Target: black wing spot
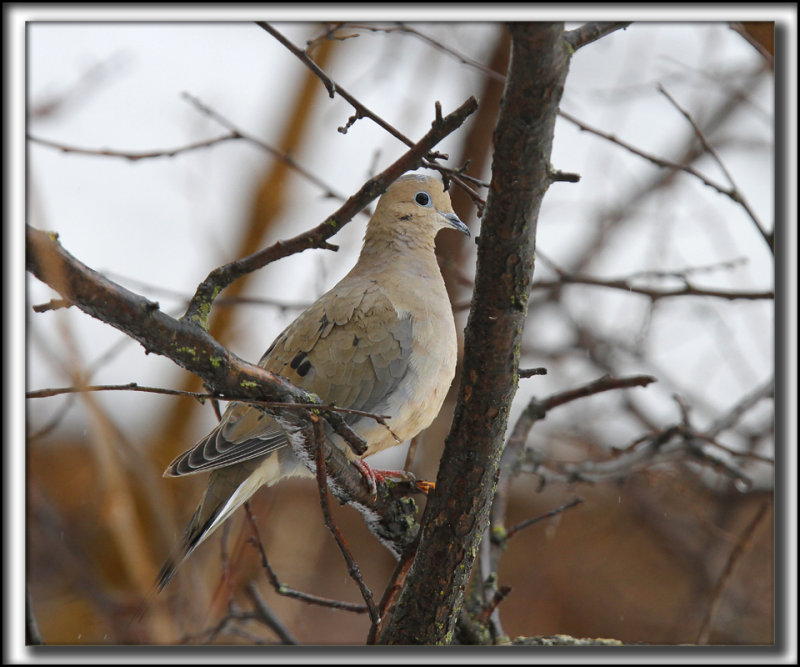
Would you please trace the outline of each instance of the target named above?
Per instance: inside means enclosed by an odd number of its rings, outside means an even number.
[[[290,363],[291,369],[297,369],[298,367],[303,361],[306,358],[307,354],[305,351],[299,351],[295,356]]]
[[[359,341],[359,340],[358,336],[354,336],[352,345],[355,347],[358,345]]]
[[[305,376],[311,368],[311,362],[306,358],[296,369],[297,374],[301,377]]]

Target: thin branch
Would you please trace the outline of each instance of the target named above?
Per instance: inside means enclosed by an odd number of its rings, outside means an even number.
[[[416,543],[406,549],[399,561],[392,576],[391,581],[385,590],[378,608],[378,621],[372,623],[367,637],[366,644],[371,645],[376,644],[378,638],[382,630],[382,624],[386,619],[390,618],[390,613],[393,607],[396,603],[403,588],[412,564],[417,545]]]
[[[698,634],[696,644],[707,644],[711,631],[713,618],[720,604],[723,592],[737,563],[750,547],[752,543],[754,535],[766,516],[773,500],[765,500],[759,507],[756,513],[741,533],[729,556],[721,573],[712,591],[710,604]]]
[[[775,389],[773,377],[744,397],[726,413],[717,419],[708,429],[707,434],[711,437],[715,437],[720,433],[734,426],[744,414],[746,412],[763,399],[774,398],[774,393]]]
[[[381,117],[373,112],[329,77],[311,58],[306,52],[299,48],[267,22],[257,21],[256,24],[276,39],[293,54],[320,79],[325,86],[332,99],[337,94],[348,102],[355,110],[355,114],[351,116],[346,124],[338,129],[343,135],[358,120],[362,118],[368,118],[412,149],[416,146],[414,142]],[[453,176],[457,183],[477,201],[483,202],[476,192],[459,178],[460,174],[458,170],[443,167],[435,163],[437,159],[447,159],[447,155],[436,152],[428,152],[432,146],[421,155],[422,164],[426,167],[440,171],[444,177]]]
[[[177,641],[181,644],[189,644],[210,643],[222,634],[227,634],[242,637],[255,644],[262,645],[269,643],[262,638],[246,631],[234,624],[256,621],[266,625],[277,632],[262,616],[259,609],[252,612],[241,609],[232,601],[228,606],[226,613],[214,626],[198,633],[184,636]],[[283,643],[291,643],[284,640]]]
[[[65,299],[51,299],[48,303],[33,305],[32,310],[37,313],[42,313],[54,310],[71,307],[73,304]]]
[[[284,163],[323,191],[324,196],[343,201],[347,198],[336,191],[321,179],[306,169],[290,156],[253,135],[242,130],[227,118],[204,103],[197,97],[187,92],[183,92],[181,96],[203,114],[229,130],[231,134],[248,142],[263,150]]]
[[[271,629],[275,632],[284,644],[295,645],[299,644],[298,641],[276,615],[271,610],[261,596],[254,582],[250,581],[247,585],[245,590],[247,595],[253,604],[257,616]]]
[[[276,593],[280,595],[296,599],[311,604],[357,613],[365,613],[368,608],[364,605],[351,603],[322,597],[302,592],[287,586],[280,581],[269,563],[259,532],[257,523],[248,502],[244,505],[250,527],[253,533],[249,541],[259,551],[262,568]]]
[[[124,69],[126,62],[126,56],[118,51],[103,60],[92,64],[85,68],[74,81],[70,82],[59,91],[40,101],[32,101],[28,107],[28,116],[32,119],[46,118],[50,119],[76,103],[86,103],[112,75],[119,75]]]
[[[348,102],[356,110],[355,119],[367,117],[409,147],[414,147],[414,142],[382,118],[370,110],[344,89],[332,80],[310,57],[306,52],[299,48],[267,22],[261,21],[255,21],[257,25],[271,35],[293,54],[320,79],[325,86],[332,99],[337,94]],[[345,133],[348,126],[340,128],[340,132]]]
[[[38,231],[28,226],[26,230],[26,269],[88,314],[120,330],[143,345],[147,351],[163,355],[200,377],[213,391],[260,400],[319,404],[317,399],[278,376],[239,358],[221,345],[202,329],[192,324],[174,320],[148,300],[119,286],[80,262],[60,245],[55,234]],[[383,483],[379,484],[380,493],[374,496],[360,471],[339,448],[326,445],[327,468],[336,480],[335,493],[340,502],[351,504],[364,515],[367,527],[397,556],[415,537],[419,526],[414,519],[415,507],[411,499],[397,499]],[[290,444],[299,457],[313,466],[315,443],[307,434],[308,417],[301,411],[264,408],[292,437]],[[364,451],[367,445],[334,411],[325,418],[357,450]]]
[[[578,482],[592,484],[603,481],[624,479],[637,470],[676,461],[689,460],[721,472],[746,488],[752,487],[752,480],[737,467],[709,450],[702,445],[713,444],[736,458],[746,459],[753,458],[749,452],[737,453],[710,440],[708,436],[680,423],[636,439],[626,447],[614,451],[610,457],[601,461],[589,460],[578,462],[548,462],[539,452],[530,449],[526,450],[518,468],[521,472],[533,473],[540,477],[541,485],[555,481],[570,483]]]
[[[681,164],[664,159],[637,148],[613,135],[588,125],[565,111],[559,109],[559,115],[575,125],[581,130],[591,133],[619,146],[659,167],[677,171],[681,171],[693,176],[709,187],[721,194],[726,196],[739,205],[743,205],[740,195],[735,188],[727,188],[713,181],[688,164]],[[757,220],[753,219],[760,233],[774,254],[774,240],[773,235],[766,232]],[[744,206],[745,211],[753,218],[747,206]]]
[[[52,415],[51,419],[37,430],[28,433],[27,437],[30,442],[44,437],[57,428],[64,419],[71,408],[75,405],[74,396],[70,396],[68,400],[64,401],[58,410]]]
[[[556,280],[544,280],[534,281],[531,286],[531,290],[557,289],[567,284],[583,285],[615,289],[646,296],[654,302],[661,299],[675,297],[694,296],[720,298],[730,300],[756,300],[769,299],[774,300],[775,296],[774,290],[754,291],[747,291],[727,290],[697,287],[686,281],[683,287],[657,289],[659,288],[635,286],[629,279],[604,279],[578,275],[571,275],[564,273]]]
[[[294,310],[306,310],[312,302],[291,302],[262,297],[249,297],[243,296],[229,297],[221,294],[215,301],[215,306],[257,305],[277,308],[281,311]],[[172,289],[144,281],[112,271],[104,271],[104,275],[108,277],[134,287],[144,292],[167,297],[171,297],[181,301],[188,305],[191,299],[191,295],[184,291]],[[368,209],[364,209],[362,213],[369,215]]]
[[[687,276],[704,273],[710,273],[725,270],[730,270],[747,264],[749,260],[744,256],[739,256],[732,259],[719,261],[701,265],[688,266],[680,269],[662,270],[642,270],[634,272],[627,277],[628,280],[647,278],[662,279],[674,278],[685,281]],[[555,266],[551,259],[545,259],[541,251],[538,251],[539,258],[545,260],[549,265]]]
[[[49,140],[27,135],[29,141],[58,150],[64,153],[70,153],[90,156],[120,158],[133,162],[142,160],[171,157],[203,148],[207,148],[221,143],[246,138],[235,131],[231,131],[230,133],[214,138],[189,144],[177,148],[137,152],[133,152],[109,149],[94,149],[72,146]]]
[[[539,375],[546,375],[548,371],[543,367],[535,367],[537,368],[523,369],[519,370],[518,374],[520,378],[527,378]]]
[[[102,385],[43,389],[26,392],[26,398],[31,399],[51,397],[66,394],[103,391],[133,391],[194,398],[202,403],[206,400],[216,400],[245,403],[266,408],[295,409],[308,411],[310,405],[306,403],[266,401],[244,397],[228,396],[212,393],[193,392],[182,390],[175,390],[155,387],[141,386],[134,382],[122,385]],[[326,404],[314,404],[315,409],[323,413],[328,411],[370,418],[382,425],[400,442],[399,438],[393,433],[386,420],[392,418],[388,415],[382,415],[354,409],[338,407],[332,403]]]
[[[475,620],[477,624],[482,625],[486,624],[499,605],[507,596],[512,590],[510,586],[503,585],[493,591],[493,597],[484,606],[480,613]]]
[[[510,405],[514,395],[523,326],[527,311],[529,285],[533,271],[536,228],[540,203],[550,185],[549,166],[556,115],[570,59],[561,23],[511,23],[511,61],[494,136],[494,159],[485,219],[481,229],[473,304],[466,329],[464,361],[453,423],[447,437],[436,481],[436,492],[429,497],[422,521],[420,544],[401,594],[377,641],[383,644],[445,644],[452,641],[464,599],[465,592],[487,524],[486,508],[491,503]],[[456,494],[443,494],[444,489],[458,489]],[[484,355],[487,348],[497,353]]]
[[[416,144],[385,170],[368,181],[335,212],[316,227],[285,241],[280,241],[269,247],[216,269],[200,284],[183,318],[207,329],[211,308],[216,297],[224,288],[239,278],[280,258],[312,248],[336,249],[326,240],[336,233],[370,202],[384,192],[393,181],[405,172],[419,167],[423,157],[435,145],[458,128],[477,107],[477,102],[472,96],[456,110],[433,124],[431,130]]]
[[[554,394],[542,401],[533,400],[528,404],[532,413],[539,414],[541,410],[545,413],[553,408],[574,400],[610,390],[623,389],[637,387],[645,387],[653,382],[658,381],[653,376],[641,375],[616,378],[607,375],[578,388]]]
[[[710,297],[731,300],[758,300],[775,298],[774,290],[753,291],[716,289],[698,287],[689,281],[688,275],[732,268],[748,261],[743,257],[702,266],[690,267],[681,270],[659,271],[639,271],[622,278],[600,278],[570,273],[560,267],[538,248],[536,257],[557,273],[558,278],[553,280],[537,280],[532,283],[531,290],[560,290],[565,284],[583,285],[608,288],[646,296],[653,302],[666,298],[688,296]],[[680,280],[684,286],[676,288],[667,288],[645,287],[637,285],[633,282],[644,278]],[[454,311],[467,310],[470,306],[470,301],[453,305]],[[462,282],[468,287],[472,287],[473,283],[465,278]]]
[[[523,521],[515,525],[505,533],[505,540],[508,540],[520,531],[546,519],[551,518],[568,510],[584,502],[582,498],[576,497],[575,499],[556,508],[542,515]],[[493,541],[497,539],[497,534],[493,532],[492,537]]]
[[[642,375],[616,378],[606,375],[580,387],[551,395],[543,400],[533,397],[516,421],[507,439],[500,463],[500,473],[490,513],[490,532],[493,543],[500,538],[507,539],[508,532],[505,525],[512,479],[521,469],[525,470],[526,443],[530,432],[536,422],[544,419],[550,410],[575,400],[606,391],[639,387],[645,387],[656,380],[652,376]],[[498,571],[502,549],[499,542],[489,552],[486,575]]]
[[[771,68],[774,67],[774,55],[759,41],[753,36],[741,22],[731,22],[729,25],[731,29],[743,37],[749,44],[755,48],[768,64]]]
[[[721,169],[728,181],[731,187],[731,197],[740,204],[756,226],[759,232],[768,244],[774,254],[774,240],[773,235],[767,232],[737,186],[731,174],[716,151],[706,138],[704,134],[687,110],[680,105],[666,90],[660,83],[658,89],[679,111],[687,120],[690,124],[695,134],[701,143],[703,147],[711,156]]]
[[[230,625],[235,622],[249,620],[252,614],[243,614],[235,610],[229,609],[227,613],[213,626],[207,629],[194,634],[185,635],[177,640],[177,643],[185,645],[190,644],[209,643],[213,641],[221,634],[225,633]]]
[[[338,30],[345,26],[345,22],[337,22],[339,23],[328,24],[324,26],[323,30],[318,36],[306,41],[306,46],[305,53],[310,55],[315,48],[323,42],[328,40],[337,41],[345,41],[349,39],[357,38],[359,34],[351,34],[343,35],[337,34]]]
[[[631,22],[593,22],[584,24],[580,27],[564,33],[565,40],[569,43],[573,50],[577,50],[617,30],[624,29],[631,25]]]
[[[373,32],[396,33],[403,33],[411,35],[430,45],[434,48],[444,53],[452,56],[460,62],[481,72],[486,76],[495,80],[501,83],[505,82],[505,75],[495,71],[479,62],[427,35],[407,24],[401,22],[394,26],[383,26],[355,23],[347,23],[341,25],[352,29],[369,31]]]
[[[315,437],[317,442],[316,473],[321,506],[325,524],[333,536],[348,566],[348,573],[357,585],[367,606],[372,624],[379,624],[380,618],[371,592],[365,583],[359,567],[348,548],[331,512],[328,496],[328,490],[327,469],[324,450],[322,446],[326,439],[322,420],[311,415],[314,426]]]

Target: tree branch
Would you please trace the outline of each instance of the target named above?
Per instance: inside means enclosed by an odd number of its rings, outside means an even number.
[[[689,112],[680,105],[666,90],[663,86],[659,84],[658,89],[678,110],[689,122],[696,136],[701,143],[705,151],[713,158],[724,174],[730,185],[730,195],[733,200],[740,204],[752,221],[774,254],[774,235],[766,230],[736,184],[730,172],[714,148],[709,142],[702,131]]]
[[[559,115],[575,125],[580,129],[605,139],[619,146],[659,167],[678,172],[684,172],[696,178],[708,187],[729,198],[742,207],[751,219],[773,254],[774,254],[774,236],[763,228],[735,187],[726,187],[708,178],[689,164],[682,164],[658,157],[652,154],[637,148],[631,144],[620,139],[613,135],[593,127],[581,121],[574,116],[562,110]]]
[[[566,32],[564,36],[571,47],[576,50],[593,42],[615,31],[626,28],[631,25],[631,22],[594,22],[587,23],[573,30]]]
[[[326,240],[405,172],[417,168],[433,146],[460,126],[477,107],[476,99],[470,98],[454,112],[433,122],[431,129],[420,141],[379,175],[369,181],[327,220],[308,232],[217,269],[199,286],[184,316],[178,321],[159,310],[159,305],[122,287],[81,263],[58,243],[56,234],[39,231],[29,226],[26,230],[26,269],[59,293],[66,303],[73,304],[88,314],[120,330],[141,344],[147,352],[163,355],[201,378],[213,393],[248,400],[319,405],[318,400],[279,377],[234,355],[211,337],[206,330],[213,301],[222,289],[238,278],[278,258],[313,247],[330,247]],[[414,540],[419,527],[413,519],[417,507],[411,498],[397,498],[395,487],[405,490],[405,486],[380,484],[376,494],[368,487],[361,472],[350,462],[344,452],[326,442],[323,447],[328,471],[332,479],[331,490],[340,502],[353,505],[364,517],[368,528],[397,556]],[[286,432],[296,454],[313,470],[316,449],[308,411],[262,407]],[[308,407],[323,414],[334,430],[346,440],[357,454],[366,450],[365,442],[348,427],[340,415],[319,407]]]
[[[430,149],[463,124],[467,117],[477,109],[477,101],[471,97],[457,109],[440,120],[433,121],[431,130],[388,168],[368,181],[336,211],[321,224],[286,241],[280,241],[269,247],[216,269],[200,284],[183,318],[207,329],[211,307],[218,294],[235,280],[280,258],[312,248],[336,249],[326,242],[370,202],[384,192],[389,185],[405,172],[419,167],[423,157]]]
[[[141,160],[170,157],[196,150],[213,146],[217,144],[246,138],[232,130],[226,135],[169,149],[136,152],[107,149],[92,149],[68,145],[36,137],[28,134],[26,138],[30,141],[62,152],[101,157],[121,158],[133,162]]]
[[[320,79],[325,86],[331,98],[338,94],[355,108],[355,114],[349,118],[346,124],[338,129],[342,134],[346,134],[349,128],[358,120],[365,117],[370,119],[393,136],[411,148],[415,145],[412,141],[380,116],[373,112],[328,76],[311,58],[307,52],[299,48],[267,22],[257,21],[256,24],[271,35],[289,50]],[[436,159],[442,158],[446,159],[448,155],[432,152],[427,152],[423,155],[422,164],[426,167],[439,170],[445,179],[452,176],[460,186],[482,205],[482,201],[475,191],[466,184],[458,175],[458,170],[449,169],[437,164]]]
[[[270,564],[259,532],[257,523],[249,503],[245,502],[244,506],[249,524],[253,534],[248,541],[258,550],[262,568],[274,590],[279,595],[299,600],[309,604],[313,604],[325,607],[357,613],[364,613],[368,611],[366,605],[356,604],[305,593],[288,586],[281,581]]]
[[[550,183],[550,159],[555,121],[569,62],[562,24],[519,24],[511,24],[512,56],[494,141],[492,180],[479,245],[475,290],[465,338],[464,364],[453,426],[447,437],[436,484],[436,492],[429,499],[423,519],[420,544],[406,582],[391,617],[378,640],[382,644],[450,644],[480,540],[486,526],[511,401],[515,393],[519,351],[533,269],[537,215],[543,197]]]

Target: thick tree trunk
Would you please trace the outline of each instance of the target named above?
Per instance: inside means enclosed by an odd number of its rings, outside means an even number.
[[[536,223],[541,201],[551,182],[550,158],[556,117],[569,63],[569,48],[564,38],[563,24],[518,24],[511,24],[512,44],[511,60],[494,140],[492,180],[480,236],[476,282],[465,340],[465,358],[454,422],[445,445],[435,493],[428,501],[418,550],[398,601],[380,634],[379,642],[393,644],[450,644],[481,537],[486,529],[502,451],[510,406],[517,387],[518,359],[534,265]]]

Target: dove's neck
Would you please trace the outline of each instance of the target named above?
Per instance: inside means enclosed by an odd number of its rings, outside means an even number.
[[[399,230],[395,229],[389,232],[367,230],[358,263],[361,270],[371,270],[387,273],[396,273],[425,277],[441,276],[435,254],[434,235],[404,234]]]

